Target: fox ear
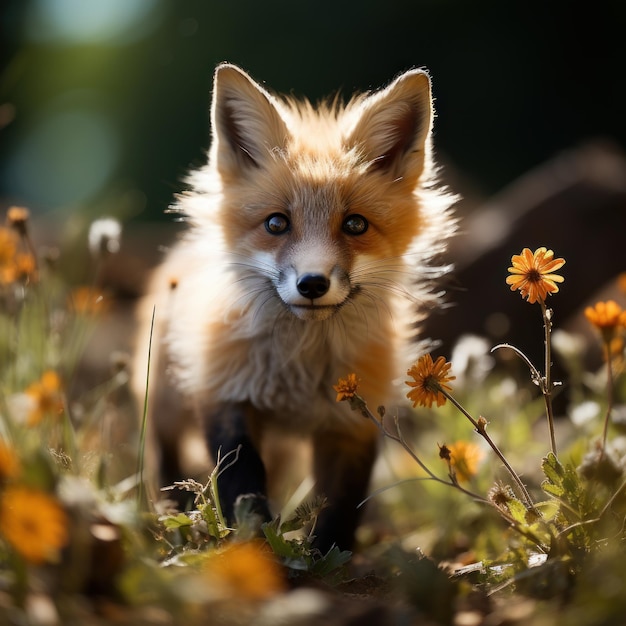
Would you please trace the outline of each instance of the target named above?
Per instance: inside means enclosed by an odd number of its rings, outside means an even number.
[[[275,98],[266,91],[238,67],[228,64],[221,64],[215,71],[212,110],[213,146],[214,154],[220,174],[228,176],[242,175],[247,168],[261,168],[271,149],[284,146],[288,135],[287,128],[277,108]]]
[[[386,88],[369,96],[363,100],[361,114],[347,141],[348,146],[358,149],[369,164],[370,171],[377,171],[388,175],[395,179],[403,179],[411,184],[415,184],[423,171],[429,144],[433,113],[429,75],[421,70],[411,70],[401,75]]]

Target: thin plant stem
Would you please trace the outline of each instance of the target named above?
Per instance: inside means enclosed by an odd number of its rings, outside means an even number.
[[[483,418],[477,421],[469,413],[459,402],[444,389],[440,387],[439,390],[472,424],[479,435],[482,436],[503,464],[520,490],[526,503],[527,507],[535,511],[535,506],[529,493],[521,479],[510,464],[486,431],[487,421]]]
[[[153,307],[150,330],[148,353],[148,359],[146,371],[146,375],[145,392],[141,422],[137,473],[138,479],[137,503],[140,508],[144,503],[144,479],[145,451],[147,439],[148,417],[149,388],[150,378],[150,370],[152,346],[156,308],[157,307]]]
[[[545,340],[544,338],[545,350],[545,368],[541,388],[545,403],[547,420],[549,429],[552,453],[558,458],[554,424],[554,420],[551,396],[553,387],[551,376],[551,332],[552,324],[550,311],[543,300],[539,300],[541,307],[542,315],[544,322]]]
[[[491,349],[491,353],[492,353],[499,349],[506,348],[512,350],[515,354],[521,358],[531,371],[531,378],[537,385],[541,385],[541,374],[526,355],[519,349],[515,346],[507,343],[503,343],[495,346]]]
[[[390,432],[385,426],[382,420],[377,419],[371,411],[363,398],[355,394],[350,403],[352,408],[359,410],[364,417],[372,421],[378,428],[383,436],[398,443],[430,478],[438,483],[453,487],[474,499],[483,503],[491,504],[487,499],[464,488],[455,480],[446,481],[434,474],[419,457],[415,453],[406,441],[400,430],[398,419],[395,419],[395,425],[397,434]]]
[[[607,363],[607,405],[603,428],[602,445],[600,453],[600,458],[604,455],[607,439],[609,423],[613,405],[613,378],[611,356],[611,342],[609,338],[605,342],[606,357]]]

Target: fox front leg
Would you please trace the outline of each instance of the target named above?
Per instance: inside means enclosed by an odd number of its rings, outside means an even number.
[[[250,433],[245,407],[237,404],[221,406],[208,417],[206,429],[209,449],[216,463],[219,462],[217,485],[220,506],[228,524],[233,525],[236,521],[237,500],[246,499],[246,512],[259,518],[262,522],[272,520],[267,501],[266,470],[257,448]]]
[[[324,555],[334,544],[342,550],[352,550],[354,543],[354,537],[361,515],[360,503],[365,499],[378,446],[378,432],[374,424],[364,421],[357,424],[359,428],[349,431],[327,431],[314,436],[314,471],[317,493],[326,497],[329,506],[320,513],[314,533],[316,537],[314,544]]]

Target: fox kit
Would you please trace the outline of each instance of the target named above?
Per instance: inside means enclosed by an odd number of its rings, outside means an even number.
[[[189,176],[190,189],[179,198],[176,209],[185,215],[190,227],[155,273],[144,308],[156,311],[151,366],[150,418],[160,450],[161,481],[167,483],[180,478],[179,442],[182,423],[178,417],[185,409],[200,417],[213,460],[231,454],[217,480],[221,503],[228,521],[233,522],[235,502],[245,494],[260,517],[268,520],[266,439],[276,433],[306,437],[312,444],[311,466],[316,491],[329,501],[315,527],[316,545],[324,552],[334,544],[350,550],[359,518],[358,505],[366,495],[379,437],[376,426],[336,400],[333,388],[339,378],[355,372],[361,394],[372,408],[394,401],[394,383],[406,370],[407,345],[412,342],[420,312],[437,298],[428,285],[437,272],[430,263],[451,231],[450,198],[434,184],[431,151],[432,104],[429,75],[418,69],[405,72],[383,90],[353,97],[347,104],[331,101],[317,105],[273,95],[236,66],[222,63],[215,72],[211,114],[213,138],[207,164]],[[147,355],[148,327],[143,329],[138,354]],[[145,377],[145,364],[138,371],[138,379]]]

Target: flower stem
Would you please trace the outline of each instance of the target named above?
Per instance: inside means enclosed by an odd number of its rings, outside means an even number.
[[[483,418],[477,421],[469,413],[459,402],[444,389],[439,389],[446,397],[472,424],[479,435],[482,436],[503,464],[520,490],[528,508],[534,510],[536,510],[530,494],[519,476],[510,464],[486,431],[487,421]]]
[[[445,485],[454,487],[475,500],[487,504],[492,504],[481,496],[464,488],[456,481],[451,480],[449,481],[444,480],[433,473],[411,448],[401,433],[397,417],[395,419],[395,425],[397,434],[390,432],[385,426],[382,419],[378,420],[370,410],[365,400],[356,394],[350,400],[350,404],[353,409],[359,410],[362,416],[373,421],[380,431],[383,436],[400,444],[409,455],[432,480]]]
[[[550,435],[552,453],[557,456],[557,451],[552,403],[551,397],[553,386],[551,378],[551,330],[552,326],[551,317],[551,313],[543,300],[539,300],[541,307],[542,315],[544,322],[545,340],[544,338],[545,350],[545,367],[543,381],[541,386],[546,408],[546,413]]]
[[[613,404],[613,380],[611,356],[611,342],[609,338],[605,343],[607,366],[607,407],[604,422],[602,440],[602,445],[600,455],[601,458],[605,451],[608,432],[608,427]]]

